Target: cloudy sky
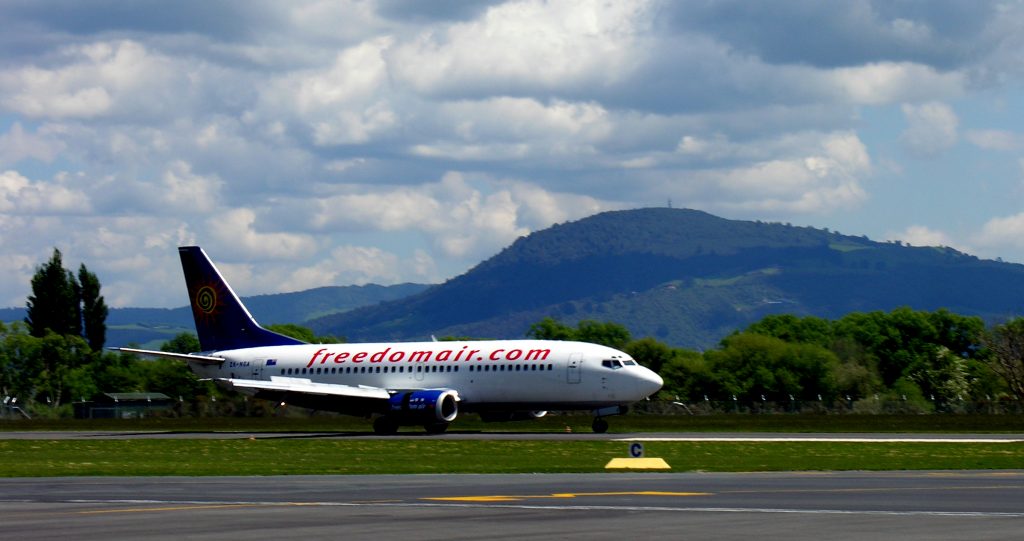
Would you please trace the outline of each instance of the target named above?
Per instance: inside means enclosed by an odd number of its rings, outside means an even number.
[[[0,306],[23,306],[33,271],[58,247],[70,269],[83,262],[100,277],[110,306],[179,306],[187,304],[175,246],[200,243],[243,295],[291,291],[326,285],[441,281],[463,272],[527,233],[606,210],[671,205],[700,209],[728,218],[778,221],[924,245],[947,245],[984,257],[1024,263],[1024,4],[1018,1],[591,1],[324,1],[0,0]]]

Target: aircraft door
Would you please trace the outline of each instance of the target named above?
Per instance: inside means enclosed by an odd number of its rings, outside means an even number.
[[[581,369],[583,361],[583,353],[572,353],[569,358],[567,365],[567,383],[572,384],[577,384],[581,382]]]
[[[251,367],[251,379],[258,380],[262,379],[263,370],[264,366],[264,360],[253,360]]]

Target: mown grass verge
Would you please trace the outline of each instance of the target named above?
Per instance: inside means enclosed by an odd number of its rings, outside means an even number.
[[[492,473],[571,473],[602,472],[610,458],[626,456],[626,442],[594,441],[560,441],[424,440],[281,439],[183,440],[0,440],[0,477],[112,475],[166,476],[171,475],[194,476],[333,474]],[[677,471],[911,470],[932,469],[1014,469],[1024,467],[1024,443],[935,443],[751,442],[653,442],[646,444],[646,456],[663,458]]]
[[[1024,415],[826,415],[822,414],[734,415],[729,414],[700,416],[672,415],[632,415],[608,417],[612,433],[649,432],[814,432],[827,433],[860,432],[925,432],[1024,433]],[[371,432],[371,421],[349,416],[319,414],[314,416],[294,417],[228,417],[71,420],[0,420],[0,431],[72,430],[161,431],[194,432],[229,431],[266,432]],[[564,432],[567,426],[572,432],[590,432],[591,417],[585,414],[565,415],[550,415],[538,420],[502,423],[482,423],[476,415],[460,415],[450,429],[454,431],[506,432]],[[423,432],[420,427],[404,427],[403,431]]]

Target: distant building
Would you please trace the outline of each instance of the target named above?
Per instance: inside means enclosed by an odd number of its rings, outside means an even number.
[[[136,418],[149,417],[171,411],[174,405],[174,400],[162,393],[129,392],[131,393],[104,393],[97,395],[94,400],[74,403],[74,417],[78,419],[97,419]]]

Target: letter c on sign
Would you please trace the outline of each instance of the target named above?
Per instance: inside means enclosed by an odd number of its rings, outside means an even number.
[[[635,442],[630,444],[629,450],[629,454],[631,458],[642,458],[644,455],[644,450],[643,443]]]

